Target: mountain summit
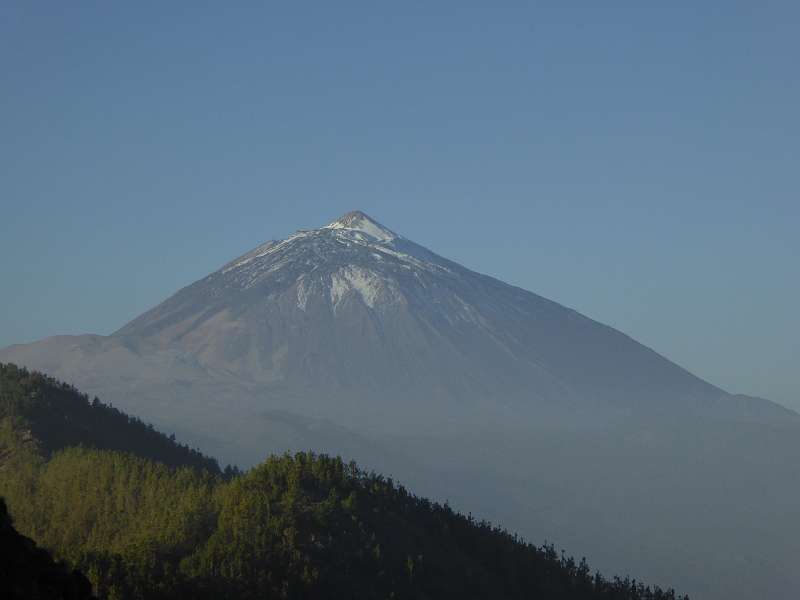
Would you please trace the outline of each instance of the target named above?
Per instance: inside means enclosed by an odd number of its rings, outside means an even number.
[[[390,241],[398,237],[395,233],[391,231],[361,211],[356,210],[348,213],[326,226],[327,229],[341,229],[359,232],[380,241]]]

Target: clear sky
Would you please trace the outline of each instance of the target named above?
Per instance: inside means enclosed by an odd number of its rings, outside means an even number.
[[[800,408],[800,2],[398,2],[388,3],[6,2],[0,11],[0,346],[60,333],[110,332],[175,291],[266,239],[323,224],[358,207],[398,232],[462,264],[542,294],[622,330],[697,374],[731,391],[764,396]]]

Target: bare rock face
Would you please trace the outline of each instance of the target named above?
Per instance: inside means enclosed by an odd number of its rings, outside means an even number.
[[[540,296],[477,273],[437,255],[356,210],[326,226],[265,243],[187,287],[109,336],[60,336],[0,351],[0,359],[46,371],[166,429],[227,461],[250,465],[273,451],[308,448],[342,454],[416,484],[421,492],[448,498],[540,540],[549,537],[611,572],[626,564],[651,581],[685,582],[684,591],[700,590],[702,597],[748,597],[744,582],[722,591],[705,585],[693,566],[706,560],[733,565],[756,547],[728,532],[720,545],[691,537],[709,521],[727,532],[747,510],[764,513],[761,495],[742,492],[732,505],[708,516],[688,514],[683,494],[700,494],[699,503],[721,503],[715,489],[730,489],[742,474],[755,484],[768,473],[789,497],[800,489],[787,483],[792,466],[775,471],[760,435],[781,439],[780,452],[800,459],[798,415],[766,400],[734,396],[702,380],[621,333]],[[783,534],[776,520],[786,507],[781,504],[762,523],[770,544]],[[800,578],[771,570],[769,577],[800,593]],[[675,531],[675,538],[652,535],[655,522]],[[657,500],[641,491],[659,489]],[[592,556],[593,548],[603,548],[604,557]]]

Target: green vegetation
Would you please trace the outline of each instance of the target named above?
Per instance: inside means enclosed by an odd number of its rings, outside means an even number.
[[[47,378],[8,366],[0,368],[0,494],[6,495],[19,529],[89,576],[98,597],[112,599],[232,598],[236,599],[455,598],[653,600],[673,599],[675,593],[653,590],[627,580],[608,581],[548,547],[536,547],[486,523],[456,513],[448,507],[416,497],[390,479],[362,471],[340,459],[306,453],[271,458],[247,473],[225,477],[211,460],[161,437],[172,445],[164,451],[165,460],[141,445],[142,435],[161,436],[138,422],[89,400]],[[62,441],[66,432],[46,441],[31,432],[50,432],[55,428],[37,421],[56,421],[47,407],[64,402],[51,411],[72,427],[71,403],[79,404],[77,397],[89,408],[80,423],[94,423],[100,413],[116,415],[103,423],[132,431],[119,433],[114,446],[82,425],[84,448]],[[120,440],[131,440],[129,449]]]

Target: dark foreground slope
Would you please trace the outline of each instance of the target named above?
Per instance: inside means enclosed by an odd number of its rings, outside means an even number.
[[[628,581],[609,581],[590,573],[588,567],[556,554],[552,548],[534,546],[488,524],[453,512],[449,507],[417,497],[387,478],[363,472],[340,459],[306,453],[272,458],[247,473],[227,478],[200,465],[173,466],[124,451],[72,446],[34,437],[33,431],[45,436],[54,430],[39,423],[57,413],[69,424],[73,417],[70,401],[46,405],[48,392],[56,382],[10,367],[0,369],[0,393],[5,407],[26,405],[26,418],[4,412],[0,470],[0,494],[6,495],[20,530],[87,574],[100,598],[427,598],[670,599],[674,593],[650,589]],[[173,443],[165,452],[169,457],[181,447]],[[61,388],[66,396],[83,397],[67,388]],[[120,429],[141,427],[138,422],[130,421]]]
[[[33,541],[18,533],[14,528],[4,500],[0,497],[0,596],[5,600],[92,600],[91,586],[87,578],[78,572],[70,569],[65,564],[54,561],[48,552],[36,546]]]

